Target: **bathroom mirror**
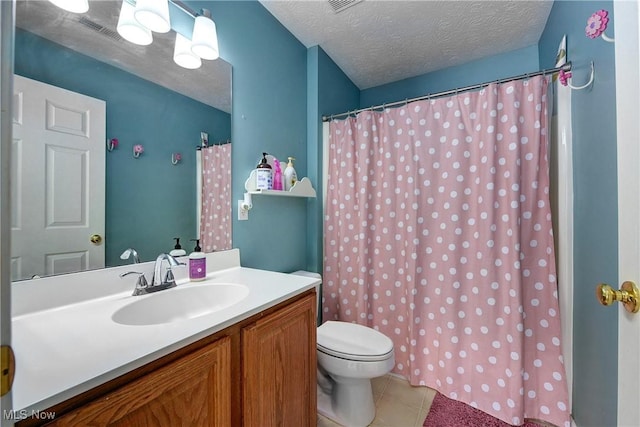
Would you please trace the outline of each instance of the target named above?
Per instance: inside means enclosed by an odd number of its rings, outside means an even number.
[[[196,151],[204,132],[210,144],[230,141],[231,135],[231,65],[223,60],[203,61],[201,68],[194,70],[183,69],[173,62],[175,31],[164,34],[153,33],[153,43],[147,46],[135,45],[121,38],[116,31],[122,0],[90,1],[89,11],[83,15],[66,12],[47,1],[17,0],[16,7],[15,74],[54,86],[106,101],[106,124],[104,190],[104,230],[85,230],[87,242],[96,239],[104,251],[104,267],[132,262],[120,260],[120,254],[129,247],[136,248],[142,262],[153,260],[159,253],[173,250],[176,236],[187,253],[192,252],[197,232],[196,179]],[[12,240],[12,281],[56,273],[55,264],[63,266],[66,272],[86,269],[88,261],[83,253],[72,253],[66,259],[54,246],[67,239],[67,223],[58,223],[55,239],[39,236],[35,244],[26,243],[21,246],[45,253],[44,268],[36,270],[21,265]],[[30,206],[44,206],[29,193],[16,191],[12,186],[13,217],[30,212]],[[34,158],[23,159],[20,167],[17,163],[20,150],[13,150],[12,168],[48,169]],[[180,19],[187,28],[189,17],[172,5],[171,23],[180,32]],[[107,149],[107,140],[119,140],[112,152]],[[143,153],[135,158],[134,145],[143,147]],[[20,100],[14,96],[14,111],[19,107]],[[73,185],[78,180],[62,176]]]

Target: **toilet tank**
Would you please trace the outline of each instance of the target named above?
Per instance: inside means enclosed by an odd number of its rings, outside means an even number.
[[[321,286],[321,282],[316,286],[317,308],[317,324],[320,325],[322,318],[322,307]],[[300,270],[296,271],[291,273],[291,274],[308,277],[319,279],[322,279],[322,276],[318,273]]]

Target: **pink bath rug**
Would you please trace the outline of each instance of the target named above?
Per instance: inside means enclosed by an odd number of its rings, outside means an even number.
[[[433,401],[426,419],[423,425],[425,427],[512,427],[511,425],[464,403],[448,398],[438,392]],[[540,425],[528,421],[521,427],[540,427]]]

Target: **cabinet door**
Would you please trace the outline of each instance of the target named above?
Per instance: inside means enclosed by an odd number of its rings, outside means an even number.
[[[225,337],[208,346],[203,348],[130,383],[125,386],[63,416],[51,424],[57,426],[154,426],[188,427],[195,426],[230,426],[231,403],[230,399],[231,373],[231,339]]]
[[[243,376],[243,413],[245,426],[260,427],[278,426],[289,427],[316,426],[316,335],[315,294],[312,294],[258,321],[254,325],[244,328],[242,332]]]

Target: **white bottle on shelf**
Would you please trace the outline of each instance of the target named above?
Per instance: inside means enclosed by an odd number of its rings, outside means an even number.
[[[284,179],[284,190],[289,191],[297,181],[297,175],[293,165],[293,160],[296,160],[292,157],[288,157],[288,162],[287,166],[284,171],[283,175]]]

